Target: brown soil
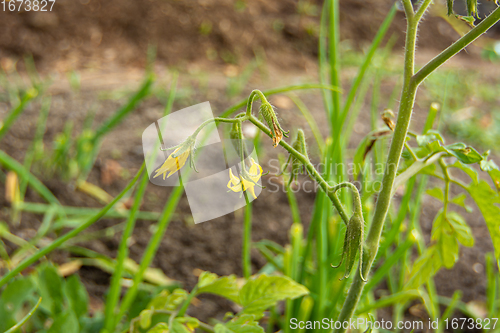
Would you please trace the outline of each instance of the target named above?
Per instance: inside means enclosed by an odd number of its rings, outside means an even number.
[[[160,0],[139,1],[129,0],[57,0],[52,12],[0,12],[0,57],[20,57],[31,53],[42,69],[65,71],[83,67],[98,68],[104,63],[116,62],[127,65],[141,66],[145,63],[147,46],[156,44],[158,59],[170,65],[183,66],[193,62],[240,63],[258,55],[283,68],[302,66],[305,57],[316,56],[319,30],[319,17],[322,1],[314,0],[302,1],[288,0],[272,1],[254,0],[250,1],[208,0],[184,1]],[[356,45],[361,46],[372,39],[390,7],[390,2],[375,0],[340,1],[340,14],[341,36],[343,40],[350,40]],[[430,16],[421,31],[421,43],[427,47],[441,48],[448,45],[457,35],[442,19]],[[399,11],[392,31],[399,39],[399,45],[402,45],[405,20],[403,14]]]

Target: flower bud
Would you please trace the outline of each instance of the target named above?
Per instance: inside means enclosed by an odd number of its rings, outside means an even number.
[[[288,185],[290,186],[292,182],[296,180],[298,174],[305,170],[307,170],[303,163],[292,154],[290,154],[288,159],[283,168],[283,173],[291,162],[291,170]],[[296,137],[292,145],[293,148],[302,155],[308,160],[309,160],[307,152],[307,147],[303,130],[299,129]]]
[[[447,10],[448,8],[447,15],[449,16],[454,14],[453,6],[454,2],[454,0],[447,0]]]
[[[283,136],[288,137],[288,132],[284,131],[279,123],[275,113],[272,105],[266,102],[263,102],[260,107],[260,113],[263,118],[267,123],[271,131],[272,139],[273,139],[274,147],[276,147],[279,143],[282,140]]]
[[[478,5],[477,0],[468,0],[466,1],[467,5],[467,8],[468,16],[477,17],[478,15]]]
[[[343,278],[348,278],[356,260],[356,256],[359,250],[359,271],[361,279],[366,282],[366,280],[363,276],[362,268],[364,236],[364,221],[362,213],[362,207],[359,195],[356,190],[354,200],[354,212],[347,224],[347,228],[345,236],[342,257],[340,262],[337,266],[331,265],[334,268],[338,268],[345,260],[346,264],[345,271]]]
[[[248,154],[247,148],[244,140],[242,131],[241,124],[240,122],[235,122],[232,126],[230,133],[229,133],[231,141],[232,144],[239,157],[245,159]]]

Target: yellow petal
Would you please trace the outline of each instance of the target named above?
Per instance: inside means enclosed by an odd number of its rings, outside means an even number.
[[[241,184],[239,184],[233,185],[231,180],[230,180],[227,185],[228,188],[234,192],[238,192],[242,191],[242,189]]]
[[[240,179],[233,175],[235,174],[232,173],[232,169],[229,169],[229,172],[230,180],[233,184],[234,185],[238,184],[239,182],[240,184]]]
[[[254,186],[252,186],[248,188],[247,192],[250,192],[255,200],[256,199],[257,199],[256,195],[254,191]]]
[[[178,148],[171,154],[170,154],[161,167],[156,170],[156,175],[152,178],[155,178],[162,174],[165,181],[165,175],[167,178],[169,177],[179,170],[185,165],[186,161],[190,154],[190,150],[188,150],[179,156],[174,158],[173,155],[180,149]]]
[[[253,163],[249,170],[250,177],[256,184],[258,181],[261,177],[263,171],[260,165],[256,163],[252,160]]]

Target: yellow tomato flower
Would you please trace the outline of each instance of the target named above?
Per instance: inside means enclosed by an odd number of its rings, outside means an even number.
[[[252,164],[249,169],[246,173],[246,177],[241,175],[237,177],[233,174],[231,169],[229,169],[229,175],[230,179],[227,186],[231,191],[236,192],[240,192],[247,191],[251,193],[254,199],[258,198],[255,194],[254,188],[261,177],[263,171],[260,165],[258,164],[251,157],[251,162]]]
[[[178,156],[174,157],[181,147],[179,147],[171,154],[169,156],[162,165],[162,166],[157,169],[155,174],[153,178],[159,177],[158,176],[163,174],[163,180],[165,180],[165,177],[168,178],[183,167],[185,164],[187,159],[191,153],[191,149],[187,149],[182,153]]]

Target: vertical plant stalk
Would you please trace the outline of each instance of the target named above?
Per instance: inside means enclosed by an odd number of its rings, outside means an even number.
[[[500,20],[500,7],[493,12],[477,26],[424,66],[418,73],[414,75],[414,63],[418,24],[431,1],[425,0],[415,13],[410,0],[403,0],[407,21],[407,31],[405,45],[405,57],[404,80],[397,122],[390,148],[382,184],[382,189],[378,198],[373,220],[365,242],[362,272],[364,276],[368,276],[379,247],[380,237],[389,207],[392,195],[392,190],[402,151],[408,130],[416,94],[419,84],[431,73],[447,60],[471,43],[498,21]],[[358,271],[354,278],[338,320],[341,322],[348,321],[353,315],[362,293],[365,284]],[[340,328],[336,333],[343,333],[346,329]]]
[[[246,201],[246,205],[244,211],[244,222],[243,245],[242,252],[243,262],[243,275],[247,280],[251,275],[251,239],[252,217],[252,204],[249,199],[245,192],[244,195]]]

